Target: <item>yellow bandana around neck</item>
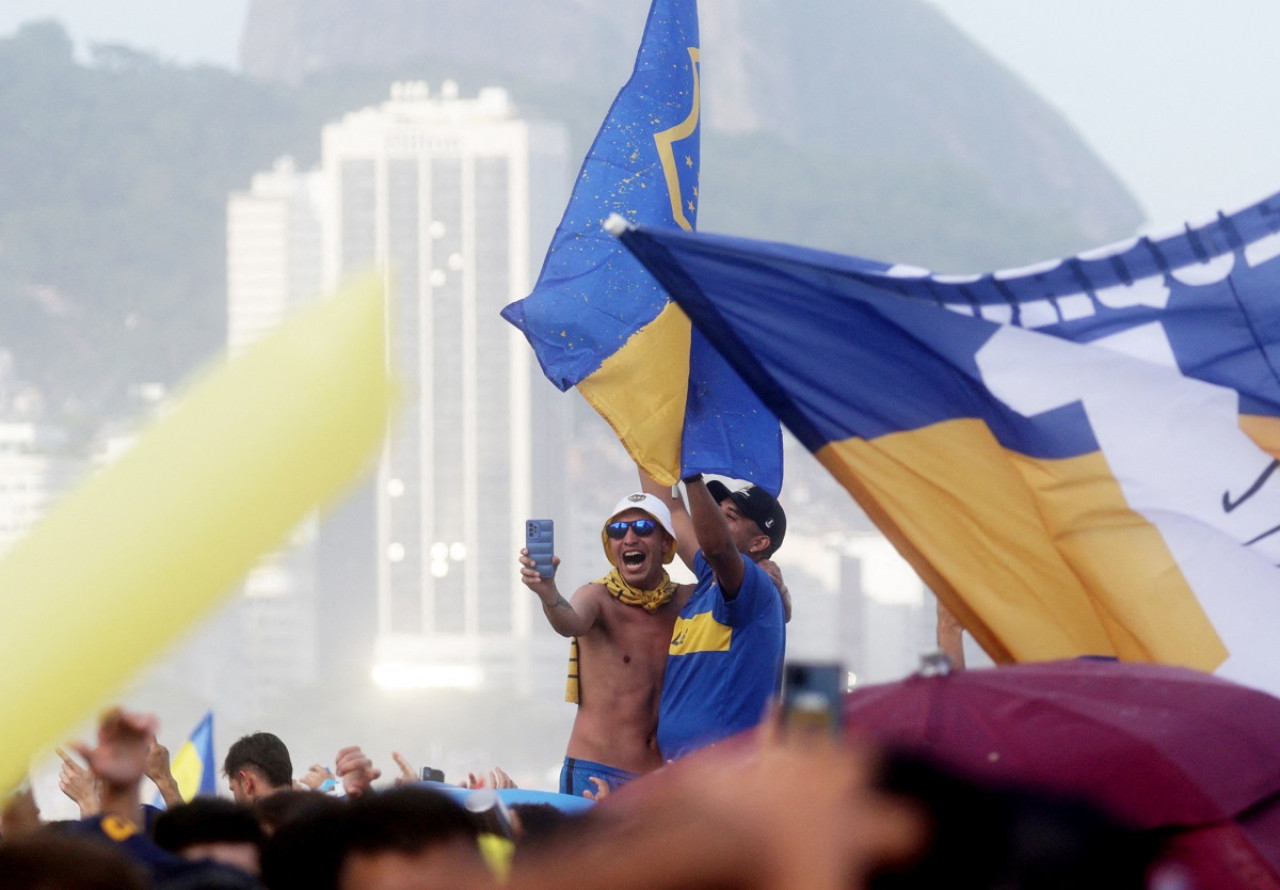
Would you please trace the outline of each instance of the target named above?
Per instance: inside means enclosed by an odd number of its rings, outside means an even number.
[[[610,594],[626,605],[639,606],[651,614],[672,599],[678,585],[671,581],[667,572],[663,572],[659,585],[651,590],[637,589],[628,584],[616,567],[608,575],[594,582],[603,584]]]
[[[652,590],[637,589],[628,584],[616,567],[608,575],[593,582],[603,584],[611,595],[626,605],[640,607],[652,614],[672,599],[678,586],[675,582],[670,580],[668,573],[664,571],[659,585]],[[579,650],[577,638],[573,637],[571,642],[565,698],[567,702],[580,703],[579,666]]]

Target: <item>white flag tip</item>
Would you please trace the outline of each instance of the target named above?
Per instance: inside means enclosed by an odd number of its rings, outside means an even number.
[[[602,223],[604,229],[611,235],[618,236],[632,227],[621,214],[611,213]]]

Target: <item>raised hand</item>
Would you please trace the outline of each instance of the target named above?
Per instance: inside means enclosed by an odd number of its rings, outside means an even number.
[[[353,797],[359,796],[366,792],[381,775],[381,771],[373,766],[371,759],[357,746],[349,746],[339,750],[335,763],[337,776],[342,782],[347,795]]]
[[[56,752],[63,762],[59,777],[59,787],[67,797],[76,803],[79,808],[81,819],[96,815],[101,811],[97,787],[97,780],[90,770],[82,766],[68,755],[62,748],[55,748]]]

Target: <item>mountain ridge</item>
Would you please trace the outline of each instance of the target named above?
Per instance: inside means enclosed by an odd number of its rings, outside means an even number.
[[[305,167],[318,161],[322,126],[348,112],[383,101],[394,79],[458,80],[465,97],[490,84],[504,86],[521,113],[565,123],[581,158],[633,63],[647,0],[552,0],[536,5],[474,0],[474,9],[495,17],[509,5],[514,24],[475,50],[457,0],[369,0],[381,11],[416,16],[453,4],[454,18],[426,17],[447,53],[432,55],[380,36],[398,20],[384,14],[342,55],[329,47],[356,16],[349,0],[253,0],[245,44],[277,45],[280,69],[292,65],[299,82],[260,69],[252,78],[209,66],[177,67],[125,46],[99,47],[88,64],[76,61],[67,32],[55,22],[35,24],[0,42],[0,148],[7,170],[0,182],[0,412],[56,418],[91,431],[104,419],[138,410],[129,393],[143,383],[175,384],[225,346],[225,199],[285,154]],[[1070,254],[1131,235],[1141,216],[1134,201],[1056,114],[919,0],[848,0],[862,31],[854,36],[838,3],[813,0],[804,26],[788,26],[772,0],[702,0],[707,90],[699,223],[702,230],[780,241],[953,272],[987,271]],[[839,76],[861,84],[859,91],[810,88],[789,104],[796,85]],[[823,30],[845,42],[844,60],[816,47]],[[554,39],[513,32],[550,20]],[[942,76],[973,68],[978,78]]]
[[[1079,249],[1129,235],[1142,221],[1142,211],[1120,181],[1093,153],[1062,116],[922,0],[810,0],[801,16],[777,0],[700,0],[705,138],[770,135],[794,147],[852,159],[950,164],[983,180],[995,201],[1019,212],[1068,217],[1080,233]],[[611,95],[626,81],[643,28],[648,0],[561,0],[519,5],[493,0],[251,0],[241,46],[241,66],[247,77],[294,84],[316,74],[346,69],[389,70],[429,59],[438,69],[451,63],[486,72],[492,79],[531,82],[543,93],[568,85],[594,84]],[[714,156],[704,149],[704,182],[710,190],[716,175]]]

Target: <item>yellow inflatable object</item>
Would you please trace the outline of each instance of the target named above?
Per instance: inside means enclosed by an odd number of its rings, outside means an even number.
[[[372,277],[351,285],[194,383],[173,409],[156,422],[122,458],[94,476],[55,509],[0,562],[0,799],[20,784],[31,760],[65,735],[225,595],[262,556],[281,545],[299,520],[346,489],[370,464],[385,431],[394,400],[388,369],[386,312],[381,281]]]

